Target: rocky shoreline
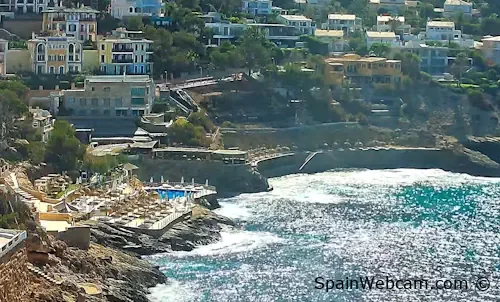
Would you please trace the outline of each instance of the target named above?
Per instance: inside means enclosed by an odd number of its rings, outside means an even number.
[[[195,206],[192,217],[184,221],[178,223],[164,233],[161,237],[157,238],[144,234],[139,235],[131,231],[104,223],[98,223],[91,226],[91,240],[96,243],[137,256],[143,256],[161,253],[166,253],[174,251],[192,251],[196,246],[205,245],[216,242],[221,238],[220,232],[224,225],[231,226],[236,225],[232,220],[217,214],[201,206]]]

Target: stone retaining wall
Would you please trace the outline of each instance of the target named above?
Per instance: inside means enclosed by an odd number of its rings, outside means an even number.
[[[25,247],[13,250],[12,253],[6,262],[0,264],[0,301],[17,302],[21,302],[30,301],[25,297],[26,289],[30,283],[31,278],[34,278],[27,268],[27,257]]]

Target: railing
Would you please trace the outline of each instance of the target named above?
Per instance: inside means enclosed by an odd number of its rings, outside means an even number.
[[[112,63],[133,63],[133,59],[114,59],[113,58]]]
[[[114,52],[133,52],[133,48],[127,48],[113,47],[112,50]]]
[[[173,187],[178,186],[182,187],[177,189],[181,190],[194,190],[194,188],[199,187],[203,187],[203,190],[216,192],[216,188],[215,186],[196,183],[186,182],[172,182],[168,181],[163,183],[155,182],[150,183],[152,182],[147,183],[149,187],[155,188],[153,187],[162,188],[162,184],[167,184]],[[175,190],[177,188],[163,188],[166,189],[173,189]],[[187,186],[191,186],[193,188],[186,188]]]

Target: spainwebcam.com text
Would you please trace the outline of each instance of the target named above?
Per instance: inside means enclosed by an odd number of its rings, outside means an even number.
[[[376,276],[361,276],[357,277],[346,277],[343,279],[330,279],[322,277],[315,278],[315,288],[319,290],[323,290],[327,292],[331,291],[354,290],[456,290],[460,291],[473,290],[480,292],[486,291],[490,289],[490,280],[484,277],[478,277],[472,280],[458,279],[451,280],[449,279],[406,279],[399,279],[386,276],[384,277]]]

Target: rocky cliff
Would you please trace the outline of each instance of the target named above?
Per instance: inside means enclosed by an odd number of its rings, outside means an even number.
[[[453,172],[464,173],[480,176],[500,176],[500,165],[482,153],[461,146],[456,148],[450,149],[416,148],[391,148],[383,149],[377,148],[365,150],[360,149],[325,151],[316,155],[306,164],[300,172],[299,169],[307,157],[307,153],[297,153],[292,156],[262,161],[258,164],[258,168],[261,173],[267,177],[273,177],[296,173],[311,173],[322,172],[333,169],[347,168],[385,169],[408,168],[419,168],[424,169],[435,168]]]
[[[149,181],[152,176],[155,181],[159,181],[163,175],[164,180],[175,181],[179,182],[183,176],[186,182],[190,182],[193,177],[196,183],[204,183],[207,179],[210,185],[216,186],[219,196],[230,196],[242,193],[250,193],[261,192],[267,190],[269,186],[266,178],[262,176],[259,172],[253,169],[248,165],[232,165],[217,161],[166,160],[160,159],[143,159],[133,163],[139,167],[137,174],[142,181]]]
[[[49,301],[53,302],[74,301],[91,301],[136,302],[147,302],[148,288],[153,287],[157,284],[166,282],[166,278],[159,270],[148,263],[135,257],[116,250],[93,243],[87,251],[67,247],[64,242],[55,240],[52,236],[47,236],[40,228],[32,227],[26,242],[26,250],[30,264],[31,275],[30,284],[25,285],[26,297],[25,302]]]

